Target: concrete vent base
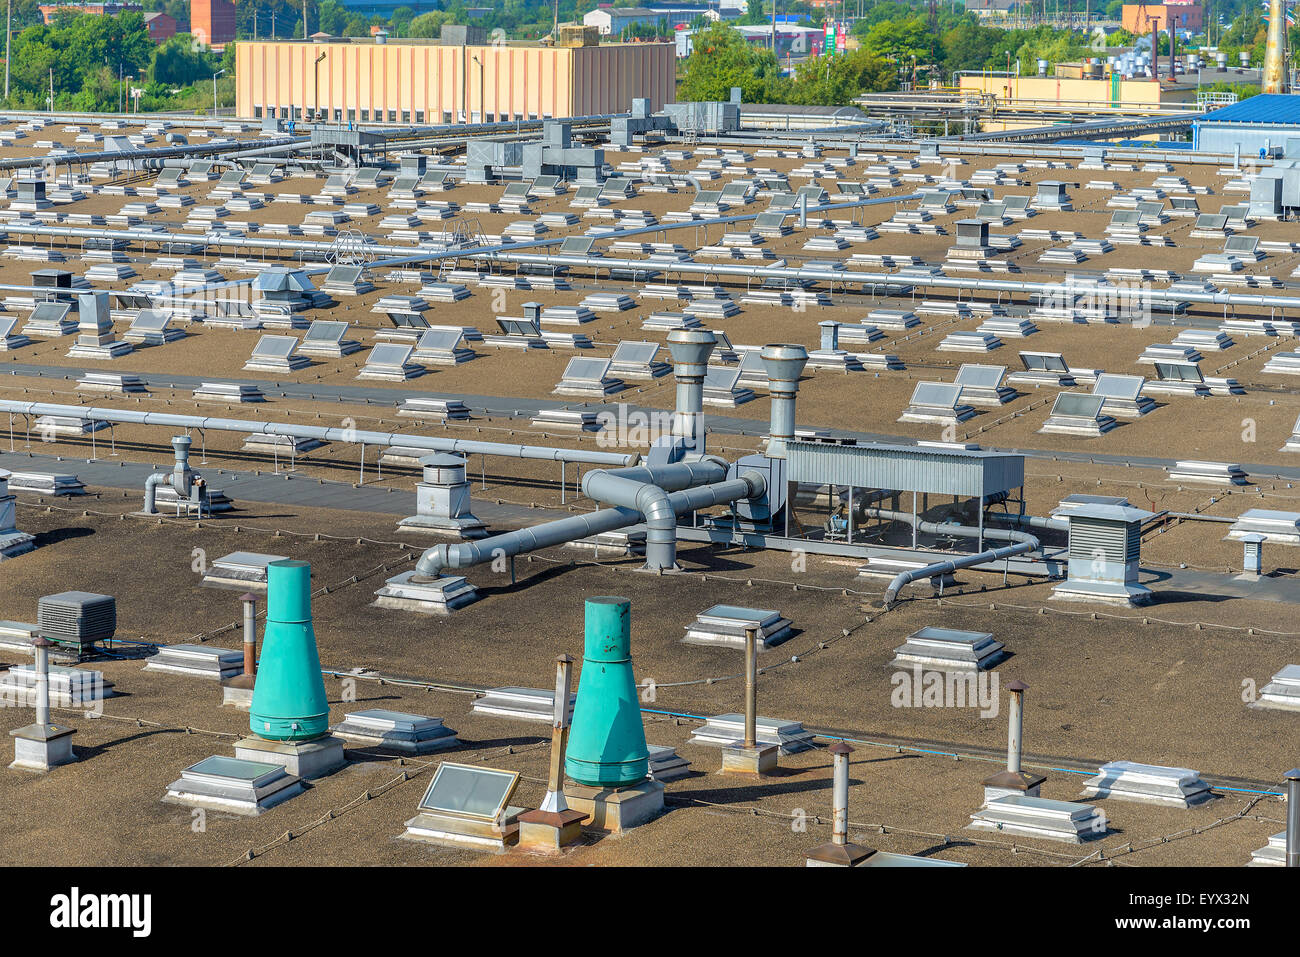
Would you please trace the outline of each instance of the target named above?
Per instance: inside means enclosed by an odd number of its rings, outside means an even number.
[[[1148,604],[1152,599],[1152,592],[1143,586],[1135,584],[1123,584],[1107,582],[1091,582],[1067,580],[1054,588],[1050,598],[1054,600],[1111,604],[1129,607],[1136,607]]]
[[[1183,768],[1154,766],[1119,760],[1102,765],[1097,776],[1086,781],[1080,797],[1093,798],[1110,798],[1186,808],[1209,800],[1212,796],[1208,787],[1200,778],[1198,772]]]
[[[341,768],[347,763],[342,739],[327,735],[308,741],[274,741],[252,736],[237,741],[234,746],[236,759],[272,763],[282,767],[290,774],[308,780],[326,776]]]
[[[215,755],[185,769],[180,778],[168,787],[162,802],[222,811],[243,816],[257,816],[301,793],[304,788],[301,780],[291,774],[280,764],[236,759]]]
[[[439,535],[460,540],[476,539],[486,537],[488,533],[486,524],[472,516],[456,518],[416,514],[400,520],[397,524],[397,531]]]
[[[158,653],[147,661],[143,670],[164,672],[221,681],[243,673],[243,650],[225,649],[202,645],[186,645],[163,646]]]
[[[453,730],[444,726],[441,718],[377,709],[350,713],[333,731],[335,736],[357,746],[406,755],[422,755],[458,746],[460,743]]]
[[[1107,828],[1104,816],[1092,805],[1015,795],[994,800],[972,816],[968,829],[990,831],[1077,844],[1106,835]]]
[[[595,788],[571,782],[564,787],[565,800],[573,811],[587,815],[592,829],[618,835],[653,819],[664,812],[664,785],[657,781],[648,780],[638,784],[615,788]]]
[[[376,607],[430,614],[448,614],[477,600],[479,596],[475,587],[462,576],[441,576],[432,582],[414,582],[415,572],[409,570],[390,579],[374,593],[377,599],[371,604]]]
[[[50,724],[46,725],[33,724],[11,731],[15,744],[15,760],[9,765],[9,769],[39,772],[46,772],[55,767],[77,761],[71,742],[75,729]]]

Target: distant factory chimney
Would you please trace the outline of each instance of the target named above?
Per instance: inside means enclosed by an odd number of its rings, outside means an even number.
[[[1285,66],[1285,34],[1286,26],[1285,5],[1283,0],[1269,0],[1269,18],[1264,65],[1261,80],[1261,93],[1287,93],[1288,89]]]

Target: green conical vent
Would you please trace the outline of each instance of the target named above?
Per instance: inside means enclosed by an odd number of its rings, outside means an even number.
[[[617,597],[596,597],[585,601],[585,652],[568,744],[565,771],[575,782],[594,787],[616,787],[644,781],[648,772],[648,753],[630,654],[630,600]]]
[[[283,560],[268,564],[267,616],[250,713],[250,729],[255,736],[278,741],[305,741],[320,737],[328,732],[329,712],[311,615],[310,564],[301,561]]]

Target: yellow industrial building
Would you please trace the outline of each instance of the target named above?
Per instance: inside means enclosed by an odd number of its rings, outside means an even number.
[[[636,43],[575,46],[546,46],[534,44],[451,45],[432,40],[347,41],[332,39],[305,41],[241,41],[236,48],[237,114],[246,117],[293,117],[349,123],[419,123],[484,122],[625,113],[634,97],[648,98],[654,111],[675,98],[676,67],[675,46],[669,43]]]

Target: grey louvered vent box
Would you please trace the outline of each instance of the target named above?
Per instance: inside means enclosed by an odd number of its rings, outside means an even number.
[[[112,596],[76,591],[70,591],[40,598],[38,604],[38,628],[40,635],[56,642],[86,646],[111,638],[116,632],[116,602]]]

